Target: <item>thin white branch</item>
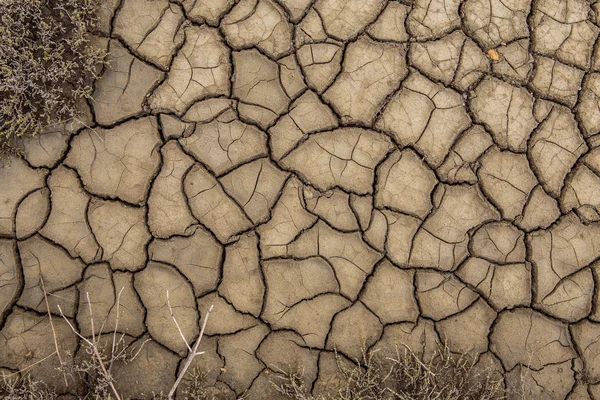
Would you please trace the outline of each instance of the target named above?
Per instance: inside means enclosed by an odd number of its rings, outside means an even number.
[[[190,349],[184,365],[168,395],[168,400],[172,400],[175,393],[180,383],[185,375],[193,360],[196,355],[202,354],[205,352],[198,352],[199,345],[203,337],[209,316],[215,306],[211,305],[206,314],[203,323],[199,336],[194,345],[193,349]]]
[[[167,298],[167,303],[168,307],[171,317],[175,324],[182,339],[186,346],[188,350],[188,352],[192,352],[192,349],[185,337],[176,318],[175,318],[173,310],[170,301],[169,295],[169,291],[167,290],[166,294]]]

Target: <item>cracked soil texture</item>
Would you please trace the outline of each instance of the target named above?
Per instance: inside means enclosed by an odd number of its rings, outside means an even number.
[[[264,371],[300,367],[315,395],[326,392],[335,350],[348,359],[360,358],[363,350],[402,342],[427,360],[438,342],[447,342],[451,351],[471,354],[498,369],[508,388],[521,388],[526,399],[600,399],[600,0],[103,0],[95,41],[110,50],[110,66],[95,83],[94,100],[81,106],[86,110],[84,123],[25,142],[25,155],[0,171],[0,369],[13,372],[46,358],[54,349],[47,313],[52,313],[62,358],[74,358],[83,348],[60,315],[59,307],[84,335],[110,332],[118,316],[118,329],[133,346],[152,338],[132,366],[115,365],[116,384],[127,399],[170,389],[186,350],[168,311],[166,291],[183,335],[192,342],[199,333],[198,323],[211,303],[215,306],[196,365],[207,371],[206,382],[228,400],[247,392],[251,399],[276,399]],[[61,386],[54,357],[30,368],[34,377],[56,383],[61,393],[74,389]],[[87,293],[93,304],[95,327],[90,324]]]

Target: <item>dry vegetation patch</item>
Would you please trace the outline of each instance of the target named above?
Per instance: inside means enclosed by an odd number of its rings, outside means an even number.
[[[0,150],[15,150],[15,139],[22,136],[40,134],[50,125],[63,122],[77,116],[75,105],[80,98],[90,98],[92,91],[92,81],[99,72],[98,66],[104,62],[105,51],[94,46],[89,32],[94,26],[97,0],[0,0]]]

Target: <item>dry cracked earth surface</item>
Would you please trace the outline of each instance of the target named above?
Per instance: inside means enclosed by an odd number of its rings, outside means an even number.
[[[206,353],[193,362],[207,371],[206,382],[228,400],[247,392],[250,399],[278,399],[269,383],[278,368],[300,368],[315,396],[326,392],[335,376],[334,349],[349,359],[360,358],[362,350],[404,343],[426,360],[442,341],[454,352],[469,353],[504,376],[507,387],[523,389],[525,399],[600,399],[600,44],[600,2],[594,0],[163,0],[103,0],[95,41],[110,51],[110,66],[95,84],[94,100],[82,105],[86,121],[26,142],[25,155],[0,172],[0,368],[14,372],[44,359],[55,350],[47,315],[51,312],[62,358],[74,358],[82,347],[58,309],[86,336],[110,331],[119,317],[118,329],[132,346],[151,339],[131,365],[115,365],[116,385],[126,398],[170,389],[187,351],[170,316],[166,292],[184,336],[191,342],[199,335],[199,322],[210,305],[215,305],[202,346]],[[55,372],[55,356],[30,368],[35,377],[56,383],[59,391],[68,392]]]

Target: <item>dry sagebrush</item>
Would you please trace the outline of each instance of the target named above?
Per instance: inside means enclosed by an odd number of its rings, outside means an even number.
[[[302,373],[281,371],[280,382],[273,382],[277,390],[286,397],[295,400],[499,400],[507,398],[503,383],[491,369],[477,367],[474,358],[468,355],[452,354],[447,347],[442,344],[431,361],[426,362],[417,355],[408,349],[388,349],[382,353],[375,351],[368,352],[362,362],[358,361],[353,364],[346,362],[336,353],[337,367],[342,377],[341,384],[330,386],[326,395],[313,396],[303,379]]]
[[[92,93],[92,80],[96,77],[98,66],[104,62],[105,51],[94,46],[90,40],[89,32],[94,26],[98,0],[0,0],[0,150],[11,150],[16,137],[39,134],[49,125],[63,122],[77,116],[75,102],[81,98],[89,98]]]

